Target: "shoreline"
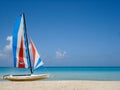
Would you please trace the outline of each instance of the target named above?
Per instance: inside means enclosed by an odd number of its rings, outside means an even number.
[[[30,81],[24,82],[10,82],[12,81],[4,82],[0,82],[0,90],[114,90],[112,89],[116,90],[120,90],[120,81],[94,81],[90,80],[92,81],[88,80],[90,81],[86,80],[60,80],[58,81],[34,81],[28,82]]]

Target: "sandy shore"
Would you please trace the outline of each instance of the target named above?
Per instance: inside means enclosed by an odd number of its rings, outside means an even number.
[[[32,82],[0,82],[0,90],[120,90],[120,81],[34,81]]]

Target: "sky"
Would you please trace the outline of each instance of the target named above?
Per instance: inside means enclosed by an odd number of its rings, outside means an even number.
[[[86,67],[90,66],[95,67],[93,66],[107,67],[105,66],[112,67],[110,66],[120,67],[120,1],[118,0],[0,0],[0,66],[3,67],[13,67],[13,63],[12,42],[12,35],[17,17],[23,12],[25,13],[26,22],[27,30],[29,38],[33,38],[32,39],[46,67],[47,66],[73,66],[78,67],[76,66],[82,67],[82,66]]]

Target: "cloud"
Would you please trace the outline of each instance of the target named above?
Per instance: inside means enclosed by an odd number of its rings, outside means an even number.
[[[5,46],[5,50],[7,51],[12,49],[12,36],[8,36],[6,40],[9,41],[9,44]]]
[[[12,48],[12,36],[7,36],[6,40],[9,41],[9,44],[8,44],[4,46],[3,50],[0,50],[0,57],[8,56],[9,53],[10,55]]]
[[[1,51],[0,49],[0,66],[4,66],[2,67],[7,66],[11,66],[13,62],[12,49],[12,36],[7,36],[6,40],[9,41],[9,44],[5,45]]]
[[[65,58],[67,53],[67,52],[60,49],[59,48],[56,52],[56,58],[58,59]]]

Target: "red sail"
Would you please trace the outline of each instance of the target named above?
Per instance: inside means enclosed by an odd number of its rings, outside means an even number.
[[[21,68],[25,68],[25,64],[24,60],[23,56],[24,58],[24,54],[23,50],[24,52],[23,48],[24,50],[23,45],[23,38],[21,36],[20,49],[19,54],[19,58],[18,67]]]

